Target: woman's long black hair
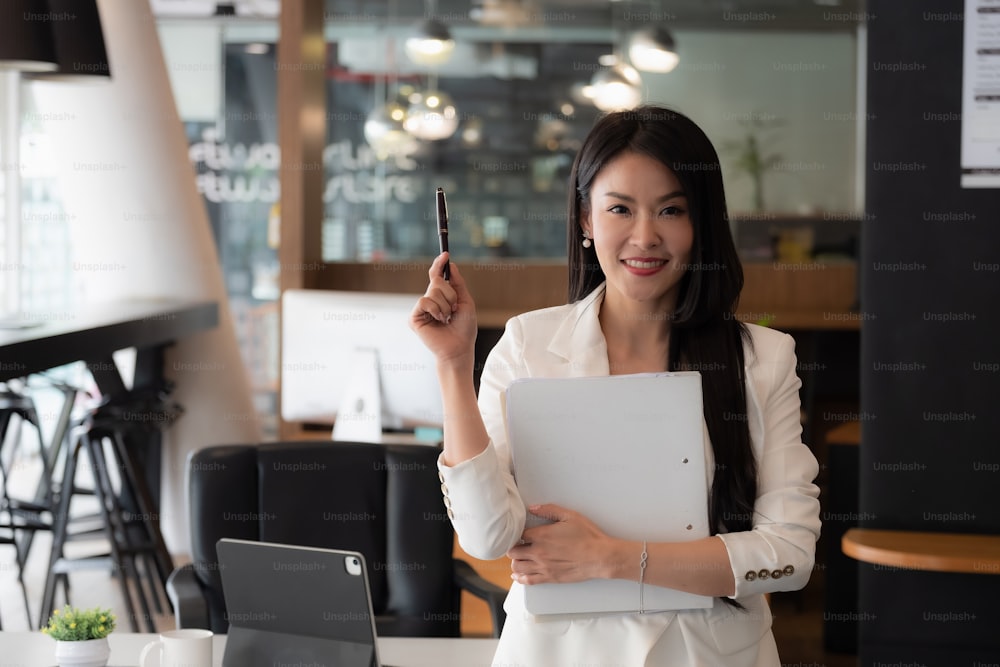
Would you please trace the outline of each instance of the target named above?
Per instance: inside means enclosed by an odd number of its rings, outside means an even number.
[[[692,120],[675,111],[651,105],[630,110],[606,114],[595,124],[576,157],[570,178],[568,233],[569,277],[569,302],[581,299],[606,280],[593,248],[582,247],[581,215],[590,204],[590,191],[597,173],[611,160],[626,151],[648,156],[671,168],[684,190],[694,233],[689,268],[681,280],[676,308],[672,316],[667,369],[672,370],[698,370],[702,374],[703,408],[715,459],[714,479],[708,505],[711,534],[750,530],[757,490],[757,471],[749,434],[744,369],[743,341],[751,342],[748,330],[734,315],[743,282],[743,271],[730,230],[718,155],[707,136]]]

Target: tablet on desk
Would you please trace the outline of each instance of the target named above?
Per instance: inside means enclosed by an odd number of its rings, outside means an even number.
[[[504,397],[509,440],[516,482],[525,505],[554,503],[584,514],[611,537],[651,542],[689,541],[709,536],[706,449],[709,445],[702,409],[701,377],[699,372],[666,373],[574,378],[523,378],[512,383]],[[574,584],[543,584],[524,587],[526,609],[533,614],[627,612],[639,611],[639,583],[625,580],[592,580]],[[645,611],[673,610],[712,607],[713,598],[646,584],[643,591]]]
[[[277,664],[300,664],[315,667],[391,667],[380,662],[366,565],[363,555],[357,552],[231,539],[217,542],[217,552],[230,627],[222,667],[272,667]]]

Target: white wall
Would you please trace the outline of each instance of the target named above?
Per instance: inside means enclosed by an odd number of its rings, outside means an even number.
[[[731,212],[746,212],[752,203],[750,179],[732,170],[732,154],[723,149],[726,141],[741,139],[746,129],[737,122],[752,116],[783,119],[784,126],[761,135],[774,138],[764,145],[766,152],[782,155],[781,166],[764,177],[765,208],[773,212],[801,213],[809,209],[832,211],[855,210],[856,108],[856,37],[847,33],[791,33],[772,31],[739,32],[675,31],[681,62],[675,71],[666,74],[642,73],[647,101],[667,104],[691,116],[707,133],[720,153]]]
[[[187,143],[175,104],[149,3],[135,0],[99,0],[112,77],[110,81],[83,85],[38,82],[31,84],[39,112],[56,118],[45,127],[62,160],[54,166],[64,207],[70,218],[76,286],[82,304],[137,297],[169,297],[187,299],[213,299],[219,302],[219,327],[183,340],[167,350],[166,373],[176,384],[174,396],[188,411],[165,435],[163,458],[162,528],[170,551],[189,552],[185,459],[190,451],[214,444],[256,441],[260,436],[245,369],[238,350],[220,268],[208,220],[187,155]]]
[[[222,56],[221,29],[217,24],[209,22],[205,25],[197,25],[188,22],[157,25],[168,73],[181,118],[187,121],[217,122],[221,116],[224,76]]]

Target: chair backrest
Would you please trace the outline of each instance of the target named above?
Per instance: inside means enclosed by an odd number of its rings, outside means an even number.
[[[212,629],[223,633],[227,627],[215,542],[224,537],[359,551],[367,559],[375,615],[383,617],[390,628],[395,618],[400,625],[389,633],[458,636],[458,627],[452,556],[453,532],[442,503],[436,465],[439,450],[435,447],[318,441],[247,445],[216,446],[194,452],[189,459],[189,477],[193,566],[208,596]]]

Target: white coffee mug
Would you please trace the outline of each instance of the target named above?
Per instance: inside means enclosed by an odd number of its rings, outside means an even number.
[[[159,634],[159,639],[146,645],[140,654],[139,663],[140,667],[212,667],[212,650],[213,634],[210,630],[196,629],[183,629],[163,632]],[[158,657],[154,659],[149,659],[154,653]]]

